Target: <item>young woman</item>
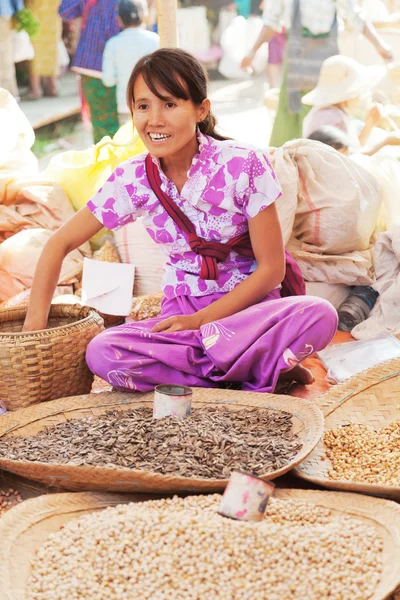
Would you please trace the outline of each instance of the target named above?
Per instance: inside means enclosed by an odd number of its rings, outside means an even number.
[[[303,358],[327,345],[336,331],[337,314],[329,303],[321,299],[303,296],[280,297],[291,289],[302,289],[301,273],[290,259],[285,277],[285,255],[275,203],[281,192],[267,157],[255,149],[223,138],[217,133],[207,94],[207,77],[200,63],[186,52],[176,49],[161,49],[141,59],[131,74],[127,95],[137,129],[150,154],[134,157],[120,166],[87,205],[55,233],[44,250],[37,267],[24,330],[37,330],[45,327],[51,300],[64,256],[106,226],[115,229],[141,216],[149,234],[168,255],[163,284],[164,298],[161,317],[109,329],[92,340],[87,351],[87,361],[91,370],[119,389],[146,391],[161,383],[185,384],[190,386],[217,387],[220,382],[240,382],[245,390],[272,392],[281,373],[290,372],[287,377],[306,383],[312,382],[312,375],[299,364]]]

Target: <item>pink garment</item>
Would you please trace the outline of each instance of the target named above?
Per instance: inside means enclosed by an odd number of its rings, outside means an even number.
[[[279,65],[283,63],[286,47],[286,35],[284,30],[280,31],[270,41],[268,44],[268,64]]]
[[[149,391],[159,384],[177,384],[200,387],[218,387],[221,382],[240,382],[243,390],[262,392],[273,392],[280,374],[291,369],[314,352],[322,349],[333,339],[337,326],[337,313],[329,302],[315,297],[303,296],[279,298],[279,290],[273,290],[264,300],[236,314],[202,326],[199,331],[183,331],[171,333],[150,333],[156,323],[171,316],[192,314],[221,298],[224,294],[214,294],[197,298],[181,296],[163,301],[161,316],[145,321],[131,323],[108,329],[94,338],[88,346],[86,358],[91,371],[119,389],[130,391]]]
[[[224,243],[248,229],[248,220],[254,217],[271,204],[282,194],[268,158],[260,151],[233,141],[218,141],[199,133],[199,152],[194,158],[188,174],[188,180],[179,194],[174,183],[168,179],[160,167],[161,187],[176,203],[194,225],[197,234],[206,240]],[[168,257],[164,274],[163,289],[167,298],[182,296],[206,296],[210,294],[229,292],[257,268],[255,259],[243,257],[232,251],[226,261],[219,264],[219,277],[216,281],[200,279],[201,257],[191,250],[186,236],[169,216],[151,189],[145,171],[145,154],[133,158],[119,166],[99,191],[86,205],[108,229],[116,229],[143,216],[143,223],[151,237]]]
[[[351,121],[348,115],[342,110],[336,106],[329,106],[327,107],[313,107],[303,120],[302,138],[307,138],[314,132],[322,127],[327,126],[335,127],[346,133],[353,150],[358,149],[360,144],[357,136],[351,125]]]

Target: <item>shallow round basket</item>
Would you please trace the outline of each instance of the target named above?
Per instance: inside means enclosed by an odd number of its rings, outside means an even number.
[[[28,307],[20,307],[0,311],[0,399],[5,405],[8,411],[12,411],[55,398],[86,393],[90,391],[93,377],[86,364],[85,357],[86,349],[91,339],[103,330],[103,321],[95,310],[77,305],[52,305],[47,329],[35,332],[21,332]]]
[[[325,416],[325,430],[336,429],[344,425],[353,424],[362,424],[378,430],[385,427],[394,421],[400,419],[400,358],[379,365],[351,378],[345,382],[333,387],[319,399],[318,404]],[[358,492],[387,497],[400,501],[400,487],[396,487],[347,481],[329,480],[328,473],[332,468],[330,460],[326,457],[324,444],[322,439],[315,449],[305,461],[294,470],[295,474],[306,480],[332,489]]]
[[[74,491],[89,490],[162,493],[220,491],[224,489],[228,480],[222,479],[190,478],[181,476],[174,476],[120,467],[94,466],[75,466],[71,464],[62,464],[9,460],[0,456],[0,468],[36,481]],[[317,444],[323,434],[323,418],[320,410],[313,404],[305,400],[279,395],[200,388],[193,388],[193,407],[216,406],[224,406],[233,411],[248,408],[269,408],[283,410],[293,415],[293,431],[298,434],[303,445],[299,453],[285,466],[272,472],[267,472],[261,475],[264,479],[272,479],[284,474],[307,457]],[[109,392],[62,399],[4,415],[0,420],[0,438],[5,435],[9,436],[34,435],[46,427],[91,415],[97,416],[111,409],[124,410],[144,406],[153,407],[153,393],[131,393]],[[164,458],[160,454],[160,462]]]
[[[138,495],[122,495],[87,493],[66,493],[43,496],[24,502],[7,513],[0,521],[0,564],[1,598],[12,600],[26,600],[31,564],[36,552],[45,542],[49,535],[58,531],[67,523],[86,514],[101,510],[107,507],[129,502],[137,502],[148,498]],[[400,572],[398,568],[398,557],[400,553],[400,507],[390,501],[353,494],[300,490],[276,489],[274,496],[281,499],[295,499],[329,508],[337,514],[358,518],[368,525],[374,527],[384,540],[383,555],[383,573],[375,593],[369,600],[386,600],[400,584]]]

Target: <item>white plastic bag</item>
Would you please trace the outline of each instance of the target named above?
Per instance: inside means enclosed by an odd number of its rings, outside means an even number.
[[[329,347],[322,351],[318,352],[318,356],[328,371],[329,377],[339,383],[367,369],[392,359],[400,357],[400,341],[393,336],[384,334],[360,341],[353,341],[342,344],[337,344]]]
[[[15,99],[7,90],[0,88],[0,198],[1,203],[4,190],[4,187],[17,173],[19,178],[26,176],[34,175],[38,173],[38,163],[37,159],[30,150],[34,142],[35,138],[34,132],[27,118],[19,107]]]
[[[240,69],[240,64],[243,58],[249,53],[258,37],[263,26],[262,18],[251,16],[247,20],[241,16],[237,16],[231,23],[223,33],[221,39],[221,46],[224,52],[224,55],[219,64],[218,69],[222,75],[230,79],[243,78],[246,74]],[[253,68],[256,73],[259,73],[266,69],[268,54],[268,49],[265,43],[257,53],[253,62]]]
[[[192,54],[197,54],[206,53],[210,47],[210,34],[206,12],[207,10],[205,6],[193,6],[177,10],[177,22],[179,43],[179,47]]]
[[[13,33],[13,51],[14,63],[17,63],[28,60],[33,60],[34,56],[34,49],[32,44],[30,38],[29,34],[23,30],[18,32],[14,30]]]

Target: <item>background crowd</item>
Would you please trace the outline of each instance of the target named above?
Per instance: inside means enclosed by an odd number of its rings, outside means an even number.
[[[58,96],[58,79],[67,66],[77,73],[79,79],[83,112],[90,116],[95,143],[107,135],[113,136],[120,126],[130,118],[125,99],[125,91],[130,72],[140,57],[158,48],[156,1],[151,0],[57,0],[0,0],[0,86],[19,98],[14,61],[30,57],[25,64],[29,77],[29,87],[23,99],[38,100],[43,96]],[[279,146],[289,139],[312,135],[309,118],[304,132],[303,121],[312,105],[302,98],[316,86],[325,59],[339,54],[338,39],[339,24],[363,34],[386,63],[394,59],[393,51],[365,15],[362,2],[351,0],[240,0],[231,3],[226,0],[182,1],[177,4],[183,9],[199,4],[207,9],[208,26],[213,30],[211,37],[229,55],[223,41],[224,30],[229,29],[235,17],[263,24],[254,40],[254,29],[245,29],[247,50],[240,55],[242,74],[251,73],[261,49],[268,46],[265,74],[271,88],[280,88],[279,104],[270,141],[270,146]],[[329,119],[326,110],[323,119],[318,115],[321,125],[335,125],[339,114],[340,128],[348,133],[344,115],[352,111],[341,98],[339,103],[329,98],[328,105],[336,106]],[[221,57],[221,52],[198,52],[205,63]],[[369,117],[369,125],[379,121],[382,115],[376,109]],[[396,10],[395,0],[388,0],[391,9]],[[341,117],[336,109],[340,103]],[[196,41],[191,41],[195,53]]]

